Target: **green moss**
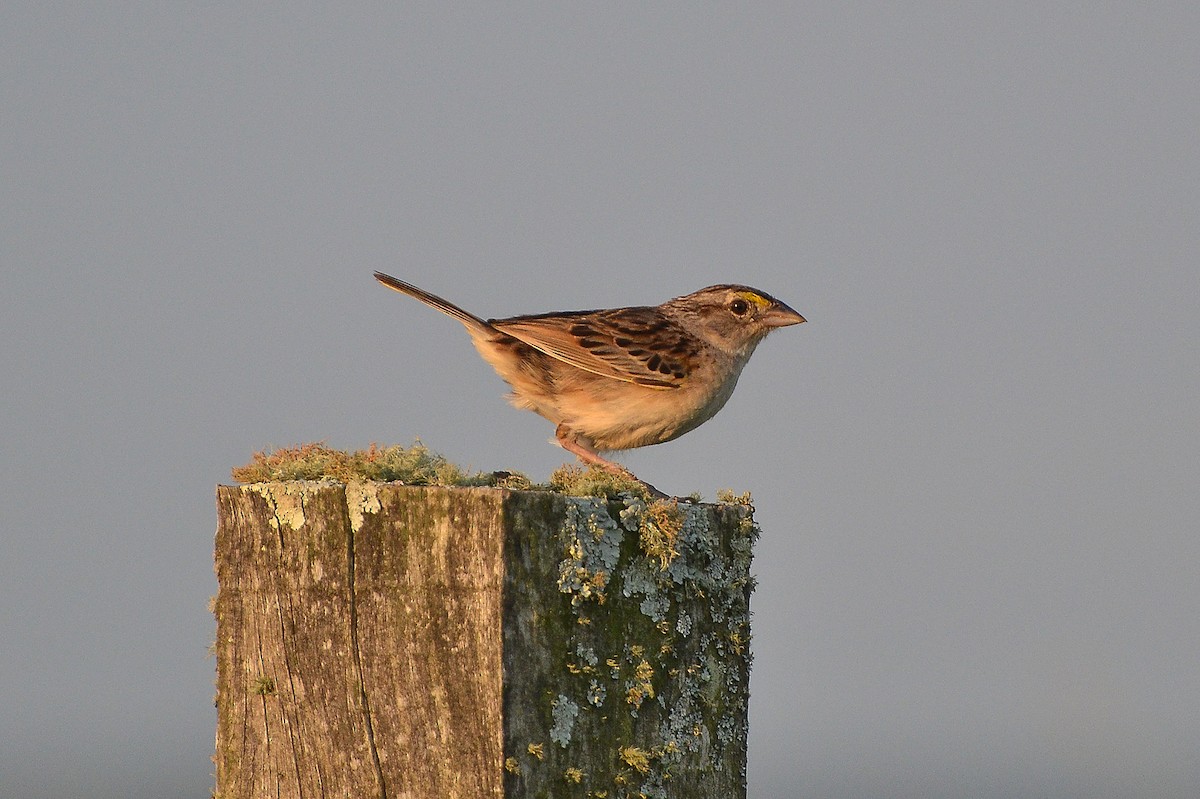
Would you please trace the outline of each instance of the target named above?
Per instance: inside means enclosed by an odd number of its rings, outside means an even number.
[[[265,675],[260,675],[255,681],[251,689],[252,694],[260,696],[273,696],[276,692],[276,685],[275,681],[272,677]]]
[[[751,492],[748,491],[741,494],[736,494],[730,489],[719,489],[717,493],[717,499],[720,504],[737,505],[753,509],[752,497]]]
[[[497,476],[469,475],[439,454],[433,452],[417,441],[410,447],[395,445],[383,447],[373,444],[368,449],[348,452],[327,447],[322,443],[311,443],[265,452],[255,452],[249,464],[232,469],[232,478],[241,483],[307,480],[329,480],[344,482],[368,480],[389,482],[398,481],[413,485],[442,485],[446,486],[494,484],[502,479],[511,479],[512,475],[504,473]]]
[[[542,490],[574,496],[602,497],[637,496],[648,502],[649,497],[645,486],[627,477],[612,474],[595,467],[584,467],[568,464],[554,471],[547,484],[535,484],[524,474],[512,471],[468,472],[416,440],[412,446],[371,444],[366,450],[347,451],[330,448],[320,441],[253,453],[249,463],[233,468],[231,474],[234,481],[244,484],[297,481],[329,481],[347,483],[362,481],[399,482],[410,485],[498,487],[513,490]]]
[[[677,503],[661,500],[651,504],[646,510],[639,525],[641,550],[649,557],[658,560],[661,570],[666,570],[674,559],[678,556],[677,543],[683,527],[685,516]]]
[[[565,464],[551,474],[549,488],[556,492],[572,496],[587,497],[615,497],[625,494],[641,497],[645,501],[649,501],[649,493],[644,485],[626,476],[614,474],[595,466],[582,467],[574,464]]]

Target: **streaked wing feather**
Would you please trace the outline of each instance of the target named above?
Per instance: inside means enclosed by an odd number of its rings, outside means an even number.
[[[626,308],[603,311],[530,316],[488,321],[492,326],[559,360],[598,375],[649,387],[665,389],[679,388],[688,377],[690,356],[695,355],[695,348],[675,325],[651,308]],[[653,349],[645,345],[654,341]]]

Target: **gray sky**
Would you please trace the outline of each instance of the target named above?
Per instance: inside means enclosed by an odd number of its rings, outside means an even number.
[[[673,492],[752,489],[764,533],[757,551],[750,785],[751,797],[1193,797],[1200,793],[1200,142],[1200,7],[1193,3],[919,3],[887,6],[834,3],[739,6],[391,4],[377,8],[159,4],[9,4],[0,15],[0,372],[4,379],[0,471],[0,797],[208,797],[213,733],[211,637],[213,486],[256,448],[322,439],[342,448],[414,439],[478,469],[517,468],[540,480],[565,459],[544,419],[508,408],[502,388],[456,323],[374,284],[372,270],[389,271],[486,316],[658,302],[715,282],[746,282],[779,296],[810,319],[760,346],[727,409],[684,439],[622,457],[641,476]]]

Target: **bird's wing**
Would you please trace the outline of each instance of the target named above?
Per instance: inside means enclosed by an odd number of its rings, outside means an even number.
[[[701,346],[676,325],[653,308],[625,308],[612,310],[527,316],[487,321],[491,326],[554,358],[595,374],[652,388],[673,389],[681,387],[691,371]]]

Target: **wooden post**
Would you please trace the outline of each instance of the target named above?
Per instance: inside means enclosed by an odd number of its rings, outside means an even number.
[[[744,505],[646,505],[639,499],[606,500],[502,489],[405,487],[397,484],[293,482],[217,488],[217,700],[216,797],[373,797],[399,799],[506,797],[688,797],[694,799],[744,797],[749,667],[749,567],[756,526]]]

